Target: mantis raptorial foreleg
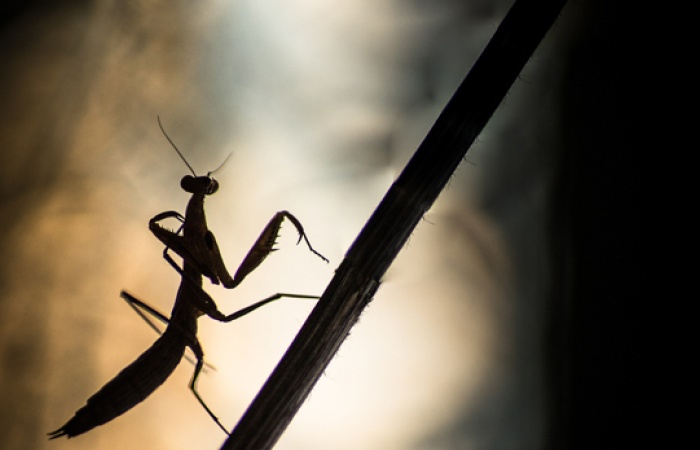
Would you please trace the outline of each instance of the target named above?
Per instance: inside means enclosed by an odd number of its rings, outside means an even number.
[[[310,251],[328,263],[328,259],[315,250],[311,245],[301,223],[297,218],[287,211],[279,211],[270,220],[239,266],[230,285],[224,284],[225,287],[230,288],[237,286],[249,274],[261,264],[270,253],[277,250],[274,248],[283,220],[286,218],[294,225],[299,235],[297,245],[303,239]]]
[[[208,228],[204,208],[205,197],[217,192],[220,184],[209,173],[205,176],[198,176],[167,134],[159,121],[161,130],[172,146],[193,174],[184,176],[180,183],[183,190],[192,194],[184,216],[174,211],[167,211],[154,216],[149,222],[149,228],[159,240],[165,244],[164,257],[175,268],[172,258],[167,258],[167,250],[171,249],[200,274],[207,277],[214,284],[220,284],[229,289],[236,287],[250,273],[273,251],[277,236],[282,223],[285,218],[292,222],[299,234],[299,243],[303,238],[311,252],[327,262],[329,261],[312,247],[300,221],[288,211],[279,211],[271,219],[249,251],[232,278],[224,263],[214,235]],[[159,223],[166,218],[174,218],[182,222],[182,226],[175,232],[165,229]]]
[[[221,256],[219,248],[213,233],[204,226],[197,228],[200,232],[199,239],[193,239],[187,236],[171,231],[160,226],[161,221],[168,218],[174,218],[182,222],[185,228],[187,220],[182,215],[174,211],[167,211],[154,216],[149,223],[149,227],[156,237],[165,244],[164,257],[179,273],[183,273],[168,254],[168,250],[172,249],[178,255],[192,264],[202,275],[207,276],[215,285],[220,283],[225,287],[231,289],[237,286],[254,270],[259,266],[271,252],[278,250],[274,248],[282,222],[286,218],[294,225],[299,235],[298,244],[303,239],[311,252],[328,262],[326,258],[313,248],[299,220],[287,211],[279,211],[272,217],[239,266],[234,276],[230,276]]]

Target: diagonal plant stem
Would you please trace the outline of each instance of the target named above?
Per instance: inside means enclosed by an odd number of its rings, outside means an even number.
[[[495,111],[520,72],[564,6],[567,0],[517,0],[502,22],[482,54],[455,93],[414,155],[387,193],[349,250],[326,290],[286,353],[223,446],[224,450],[259,450],[272,448],[286,428],[379,287],[382,277],[420,220],[433,203],[463,159],[468,149]]]

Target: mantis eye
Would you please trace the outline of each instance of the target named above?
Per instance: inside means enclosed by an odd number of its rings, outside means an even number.
[[[196,178],[192,176],[186,175],[181,180],[181,188],[185,191],[189,193],[193,193],[195,192],[197,183],[196,182]]]
[[[208,179],[210,180],[205,194],[209,195],[213,194],[218,191],[219,187],[219,182],[212,178]]]

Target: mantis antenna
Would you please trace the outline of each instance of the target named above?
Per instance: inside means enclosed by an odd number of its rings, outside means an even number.
[[[215,169],[207,173],[207,177],[209,177],[217,172],[223,168],[230,158],[232,156],[233,152],[231,152],[219,166]]]
[[[163,127],[159,116],[157,116],[159,126],[162,132],[171,145],[175,150],[180,157],[187,166],[194,176],[197,177],[197,176],[194,170],[173,142],[166,132]]]
[[[158,123],[161,130],[164,135],[171,145],[175,150],[180,157],[190,170],[195,177],[197,176],[194,170],[179,150],[171,139],[166,132],[163,127],[159,116],[157,116]],[[217,172],[222,169],[231,157],[233,152],[231,152],[219,166],[215,169],[207,173],[207,177],[209,177]]]

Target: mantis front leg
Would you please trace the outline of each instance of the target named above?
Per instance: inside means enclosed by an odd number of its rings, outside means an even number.
[[[235,274],[233,279],[227,282],[223,282],[224,286],[230,289],[241,283],[245,277],[258,267],[270,253],[276,250],[274,247],[282,222],[286,217],[295,227],[299,235],[297,245],[303,239],[306,243],[310,251],[326,262],[329,260],[315,250],[311,245],[301,223],[297,218],[287,211],[278,211],[268,223],[239,266]]]
[[[164,251],[164,259],[182,275],[182,271],[168,254],[168,248],[172,250],[199,271],[202,275],[206,276],[215,284],[220,284],[229,289],[234,288],[242,282],[246,276],[256,269],[270,253],[276,250],[274,246],[282,223],[285,218],[289,219],[296,228],[299,235],[298,244],[303,239],[311,252],[328,263],[328,259],[315,250],[311,245],[300,221],[288,211],[281,211],[276,213],[263,230],[237,269],[235,275],[231,277],[224,263],[214,236],[212,232],[205,228],[203,234],[196,236],[189,236],[170,231],[160,226],[159,221],[168,218],[175,218],[184,223],[188,219],[173,211],[168,211],[157,215],[150,220],[149,227],[156,237],[167,246]]]

